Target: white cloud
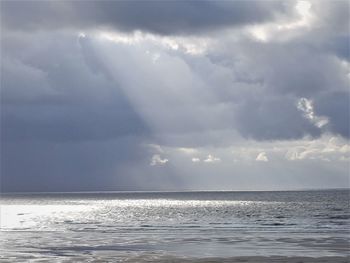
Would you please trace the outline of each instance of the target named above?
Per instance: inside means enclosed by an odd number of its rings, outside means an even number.
[[[182,147],[178,147],[180,148],[176,148],[177,150],[185,154],[193,154],[198,153],[198,150],[194,148]]]
[[[150,164],[152,166],[159,165],[163,165],[167,163],[169,160],[165,158],[163,160],[160,155],[156,154],[154,156],[153,154]]]
[[[300,142],[290,146],[285,155],[286,159],[291,161],[302,160],[313,160],[332,161],[343,160],[350,157],[350,145],[344,142],[338,138],[334,137],[328,138],[325,137],[323,138],[311,141],[305,141],[304,143]]]
[[[311,10],[312,5],[310,2],[306,1],[298,1],[295,7],[295,9],[298,14],[299,18],[296,20],[289,23],[279,25],[276,27],[280,30],[290,30],[305,27],[309,27],[311,24],[313,17],[313,15],[310,10]]]
[[[284,41],[288,40],[301,33],[308,32],[304,29],[310,29],[315,22],[315,15],[311,11],[312,4],[307,1],[298,1],[294,7],[296,16],[285,18],[279,21],[272,23],[259,24],[247,27],[247,32],[256,40],[261,42]]]
[[[194,157],[193,159],[192,157],[192,162],[200,162],[200,158]]]
[[[206,37],[189,36],[185,37],[177,36],[162,36],[144,32],[140,31],[136,31],[132,33],[128,33],[113,31],[101,31],[97,33],[98,37],[105,40],[111,41],[115,43],[120,43],[130,45],[135,45],[143,43],[146,44],[151,44],[171,50],[178,51],[191,55],[200,55],[204,54],[207,50],[212,41],[210,38]],[[159,53],[152,57],[157,60],[159,57]]]
[[[86,38],[86,34],[84,32],[80,32],[78,35],[79,38]]]
[[[264,152],[262,152],[258,154],[256,158],[256,161],[268,162],[269,161],[267,155],[266,157],[266,153]]]
[[[297,106],[298,110],[302,111],[305,118],[309,120],[316,126],[319,128],[323,127],[325,125],[329,122],[327,118],[322,116],[316,116],[314,112],[314,110],[313,101],[305,98],[300,98],[297,104]]]
[[[220,162],[221,160],[221,159],[210,154],[209,154],[205,160],[203,161],[206,162],[210,163],[215,162]]]

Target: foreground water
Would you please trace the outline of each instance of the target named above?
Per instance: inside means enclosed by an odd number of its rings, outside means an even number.
[[[253,192],[179,192],[163,193],[159,192],[135,193],[101,193],[2,195],[0,203],[1,222],[0,261],[19,262],[47,260],[49,262],[61,261],[74,262],[92,260],[110,261],[145,260],[153,260],[169,258],[193,259],[215,257],[220,259],[241,256],[299,256],[316,257],[331,256],[344,258],[349,256],[349,237],[350,231],[349,190],[323,191]]]

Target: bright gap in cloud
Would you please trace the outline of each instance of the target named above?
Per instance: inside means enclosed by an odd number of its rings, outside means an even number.
[[[288,21],[289,22],[271,23],[251,26],[247,28],[250,35],[258,41],[263,42],[273,41],[287,39],[293,36],[299,30],[311,27],[314,17],[311,11],[311,3],[307,1],[298,1],[294,7],[296,12],[298,16],[296,20]]]
[[[306,1],[298,1],[295,7],[296,10],[299,15],[299,19],[290,23],[283,24],[276,26],[280,30],[287,30],[294,29],[302,27],[309,27],[311,23],[312,17],[313,17],[311,11],[310,12],[311,6],[312,6],[310,2]]]
[[[143,43],[141,42],[150,43],[172,50],[178,50],[191,55],[201,55],[205,53],[210,45],[211,41],[209,37],[201,37],[191,36],[187,37],[175,36],[160,36],[149,33],[138,31],[131,33],[127,33],[112,31],[100,31],[95,34],[100,38],[117,43],[132,45]]]
[[[175,167],[179,160],[194,163],[220,163],[224,164],[233,163],[237,164],[252,163],[256,161],[264,162],[279,163],[282,161],[303,161],[307,160],[330,161],[344,161],[350,159],[350,144],[344,139],[340,137],[334,137],[327,135],[315,139],[306,138],[298,140],[286,141],[262,142],[247,140],[240,141],[233,145],[225,147],[205,147],[195,148],[192,153],[179,151],[177,147],[162,146],[163,154],[174,158],[174,163]]]

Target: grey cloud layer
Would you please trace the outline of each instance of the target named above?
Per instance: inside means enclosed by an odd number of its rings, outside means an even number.
[[[33,139],[58,141],[101,140],[112,139],[120,136],[137,134],[141,135],[147,133],[147,127],[135,112],[121,91],[117,84],[104,75],[94,71],[85,60],[90,58],[84,56],[84,52],[79,46],[76,37],[61,35],[58,46],[54,35],[45,35],[45,42],[40,40],[44,37],[40,34],[36,36],[22,36],[21,41],[11,38],[3,38],[3,47],[5,51],[2,67],[2,135],[5,140],[29,140]],[[21,54],[20,50],[26,50],[25,54]],[[12,49],[14,41],[17,48]]]
[[[2,21],[6,27],[13,29],[25,30],[40,29],[79,28],[83,29],[92,28],[109,28],[128,31],[143,30],[161,34],[171,34],[199,32],[225,27],[262,22],[273,18],[276,13],[281,13],[286,11],[284,4],[278,1],[243,1],[240,0],[236,1],[59,1],[2,1],[2,13],[3,17]]]
[[[153,190],[158,189],[169,190],[180,189],[184,187],[181,177],[177,177],[171,165],[154,169],[149,166],[149,152],[144,147],[140,147],[141,138],[131,136],[113,140],[100,142],[93,141],[69,143],[58,143],[38,141],[28,141],[6,142],[2,143],[1,152],[2,156],[1,179],[1,190],[17,192],[36,191],[89,191],[104,190],[108,191],[123,190]]]
[[[256,23],[271,22],[278,18],[284,21],[287,15],[297,17],[293,8],[294,2],[262,1],[236,1],[112,2],[1,1],[2,30],[1,45],[2,51],[1,74],[1,131],[2,189],[9,191],[141,190],[162,189],[206,188],[233,185],[243,188],[259,178],[259,170],[268,174],[276,168],[279,172],[290,169],[283,179],[296,173],[306,173],[319,164],[306,161],[294,167],[284,159],[275,167],[270,162],[252,165],[219,163],[211,167],[194,166],[191,161],[178,160],[178,166],[173,165],[173,158],[151,150],[143,145],[153,143],[176,147],[226,147],[234,142],[249,139],[260,141],[293,140],[306,137],[317,138],[325,134],[349,138],[349,71],[348,27],[343,25],[348,19],[345,1],[314,3],[313,10],[319,19],[317,24],[286,40],[259,41],[247,35],[245,26]],[[204,53],[193,55],[164,46],[160,35],[150,39],[143,36],[136,43],[113,42],[95,34],[98,28],[115,29],[128,32],[139,30],[165,35],[205,36],[214,40]],[[341,178],[333,184],[344,183],[346,168],[344,164],[339,169],[329,165],[317,170],[321,186],[331,182],[329,174]],[[312,103],[313,115],[328,118],[328,123],[319,128],[296,106],[302,97]],[[164,165],[149,166],[153,154],[159,154],[162,160],[169,159]],[[275,171],[267,181],[267,185],[284,184]],[[295,185],[302,184],[302,177],[288,180]],[[78,36],[81,30],[85,31],[86,37]],[[312,186],[312,179],[308,178],[308,187]],[[219,29],[228,29],[226,36]]]
[[[269,44],[244,42],[236,46],[239,56],[231,55],[230,60],[243,60],[240,54],[250,54],[244,58],[244,63],[238,63],[232,67],[239,69],[240,75],[248,75],[246,79],[240,80],[226,89],[225,95],[226,99],[231,96],[233,101],[238,96],[242,102],[242,107],[237,112],[239,120],[237,128],[245,135],[258,139],[291,139],[300,138],[306,135],[318,136],[323,132],[333,132],[349,138],[349,79],[347,70],[342,67],[340,62],[334,55],[324,51],[310,49],[308,44],[301,41],[292,45],[285,43],[273,43]],[[303,118],[295,106],[296,101],[301,98],[307,98],[315,102],[314,114],[329,117],[329,124],[323,129],[319,129]],[[233,90],[248,81],[254,83],[249,93],[243,91],[237,92]],[[224,63],[228,56],[223,53],[221,62],[216,54],[215,63]],[[248,89],[249,85],[243,88]]]

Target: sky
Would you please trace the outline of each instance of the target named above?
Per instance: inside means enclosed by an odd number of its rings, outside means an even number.
[[[1,8],[1,192],[97,191],[228,190],[276,190],[349,187],[350,154],[349,133],[350,60],[349,49],[349,1],[308,1],[104,1],[5,1],[0,2]]]

